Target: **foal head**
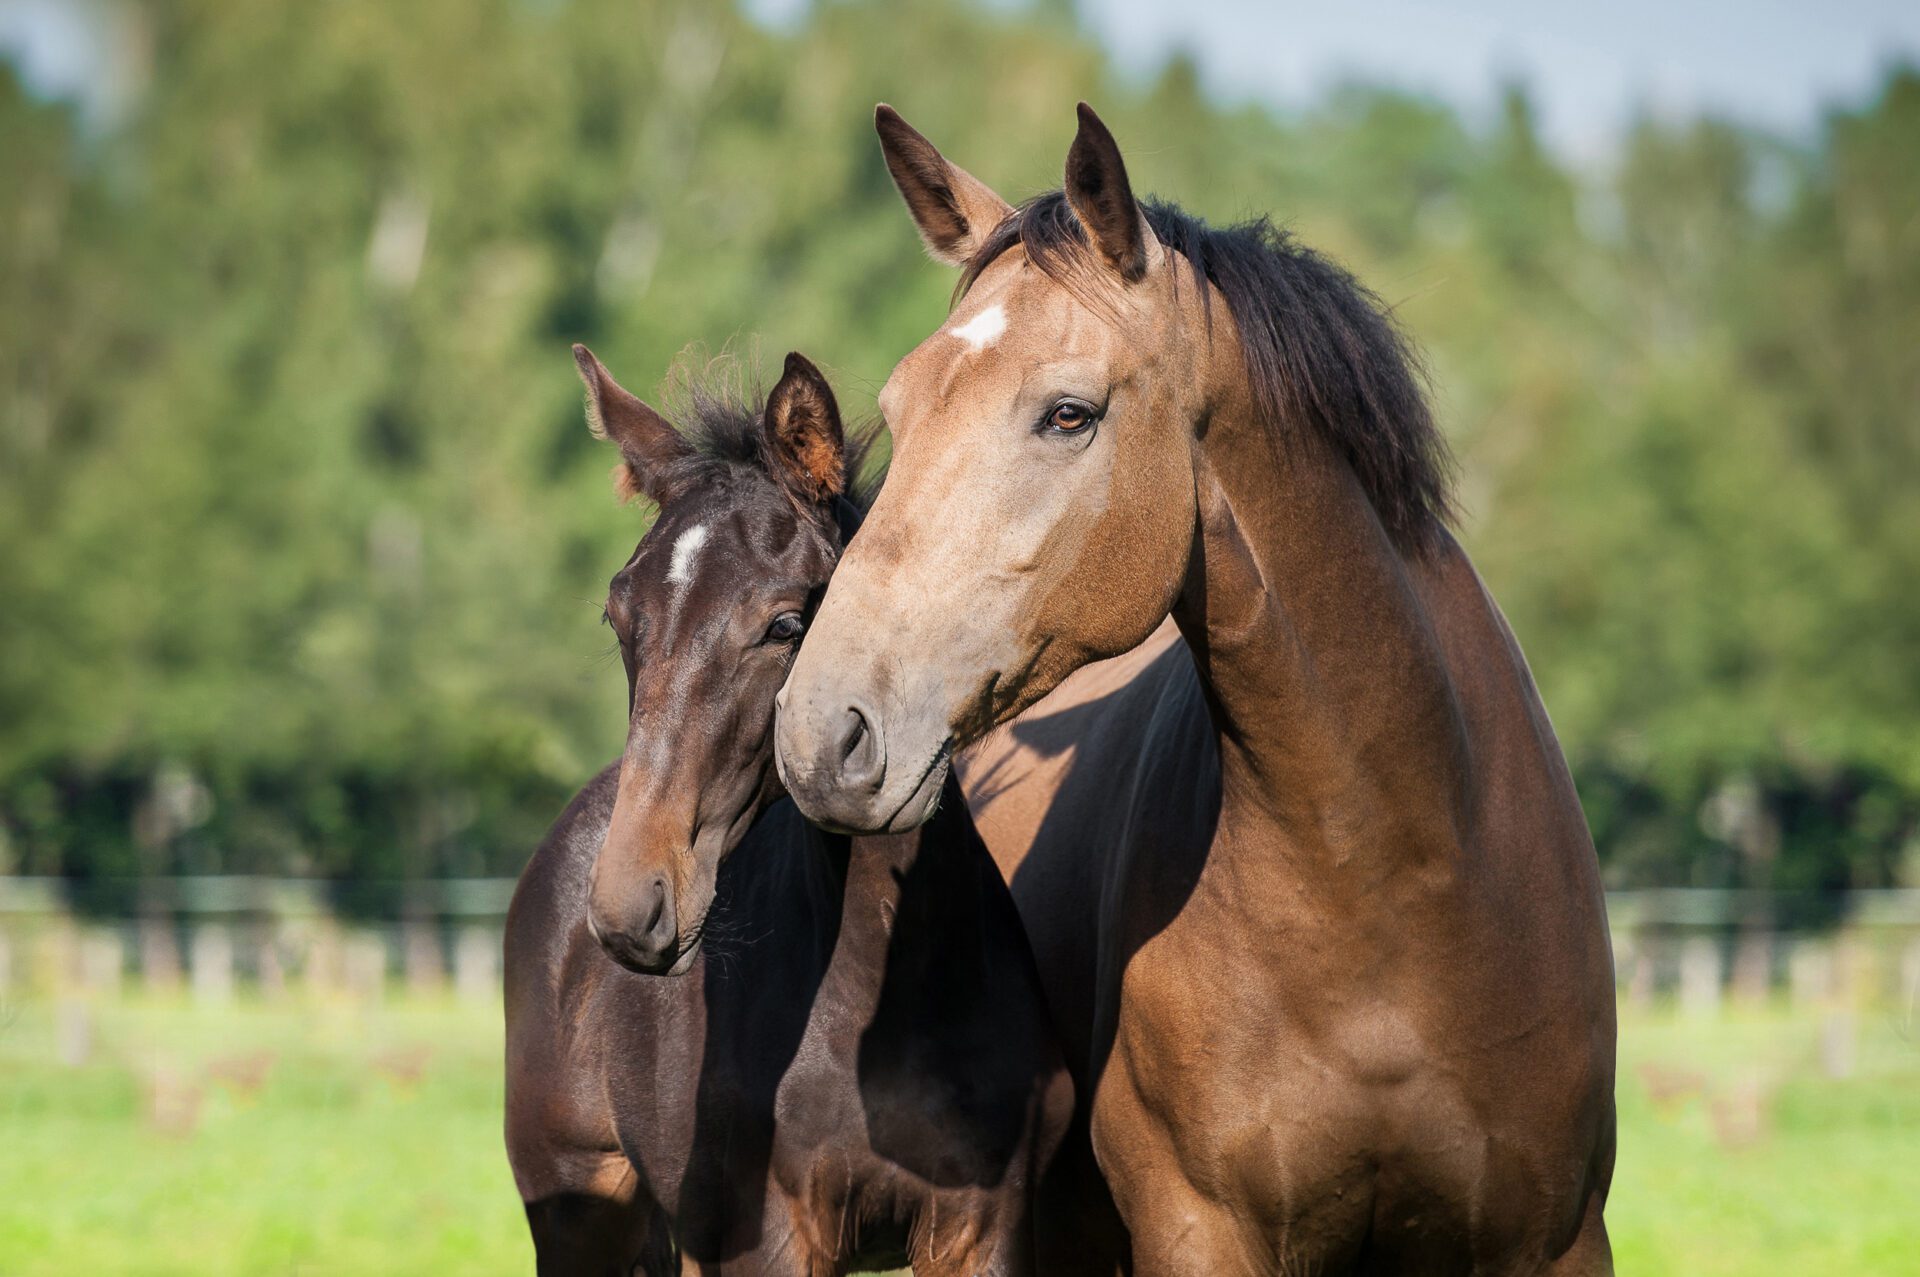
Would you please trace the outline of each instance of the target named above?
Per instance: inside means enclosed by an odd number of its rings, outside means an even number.
[[[876,116],[886,162],[933,257],[964,271],[950,320],[899,363],[878,400],[895,438],[888,481],[836,577],[786,687],[778,734],[779,766],[795,799],[812,818],[847,830],[904,829],[923,821],[940,791],[949,754],[1027,708],[1083,663],[1129,650],[1150,634],[1186,588],[1196,549],[1207,434],[1218,422],[1251,419],[1353,469],[1391,537],[1411,548],[1444,510],[1439,444],[1401,341],[1364,288],[1263,221],[1218,231],[1166,205],[1136,202],[1117,143],[1084,103],[1061,189],[1015,209],[942,155],[886,106]]]
[[[772,763],[774,702],[808,622],[857,516],[846,496],[848,457],[832,389],[808,359],[793,353],[762,410],[701,396],[683,433],[618,384],[586,347],[575,346],[592,428],[619,446],[616,486],[657,503],[658,517],[609,586],[605,615],[618,640],[629,688],[629,727],[611,823],[592,873],[588,923],[609,954],[632,971],[682,973],[692,964],[714,894],[717,868],[765,806],[780,794]]]

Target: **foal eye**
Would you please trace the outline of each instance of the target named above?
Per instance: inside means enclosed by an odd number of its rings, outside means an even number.
[[[766,641],[778,643],[789,643],[799,638],[806,628],[799,613],[789,612],[776,617],[767,631]]]
[[[1075,435],[1087,429],[1094,421],[1093,411],[1088,405],[1073,401],[1063,401],[1052,407],[1043,424],[1049,431],[1064,435]]]

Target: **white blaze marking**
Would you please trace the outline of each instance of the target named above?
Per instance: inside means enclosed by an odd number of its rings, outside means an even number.
[[[967,343],[973,350],[978,351],[1001,336],[1006,327],[1006,316],[1001,305],[994,305],[982,311],[966,324],[951,330],[952,335]]]
[[[668,581],[682,585],[689,584],[692,559],[707,539],[708,532],[707,525],[699,524],[683,532],[676,541],[672,550]]]

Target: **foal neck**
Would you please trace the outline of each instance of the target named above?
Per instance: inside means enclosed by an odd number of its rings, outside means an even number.
[[[1223,827],[1248,815],[1284,826],[1288,845],[1342,865],[1392,847],[1396,856],[1447,857],[1455,850],[1466,783],[1466,732],[1421,581],[1429,566],[1404,556],[1389,537],[1352,470],[1315,436],[1282,440],[1257,417],[1244,376],[1237,369],[1195,444],[1198,524],[1188,578],[1174,612],[1206,689],[1222,756]],[[1434,554],[1457,553],[1449,541]]]

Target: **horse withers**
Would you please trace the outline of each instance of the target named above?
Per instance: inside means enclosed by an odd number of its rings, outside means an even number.
[[[619,445],[618,487],[658,503],[658,518],[611,584],[605,611],[627,670],[630,723],[625,754],[577,795],[524,871],[509,914],[506,939],[507,1145],[543,1274],[824,1273],[910,1264],[917,1274],[1024,1274],[1033,1271],[1033,1195],[1073,1103],[1018,915],[954,788],[933,820],[910,834],[847,838],[810,826],[783,796],[772,763],[773,705],[813,609],[860,516],[845,439],[831,389],[810,362],[795,354],[760,412],[711,394],[696,398],[684,433],[619,386],[587,350],[576,347],[594,431]]]
[[[883,106],[876,117],[887,164],[932,255],[963,271],[953,315],[896,367],[879,398],[897,445],[887,484],[831,584],[784,691],[776,742],[781,772],[801,809],[839,829],[908,830],[933,810],[953,758],[1009,811],[981,826],[1003,851],[1089,1109],[1093,1145],[1129,1231],[1136,1274],[1601,1273],[1611,1268],[1603,1211],[1615,1155],[1613,973],[1598,866],[1571,779],[1517,642],[1449,528],[1448,461],[1410,350],[1374,298],[1345,272],[1264,221],[1217,230],[1167,204],[1136,201],[1116,140],[1084,103],[1061,189],[1014,209]],[[1170,611],[1182,637],[1099,674],[1092,666],[1147,641]]]

